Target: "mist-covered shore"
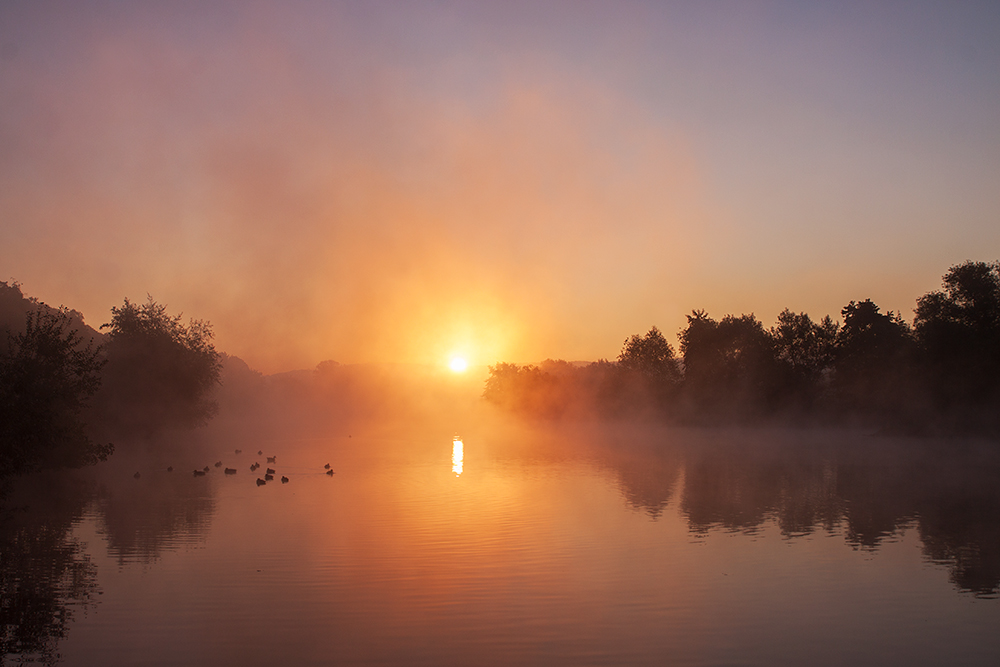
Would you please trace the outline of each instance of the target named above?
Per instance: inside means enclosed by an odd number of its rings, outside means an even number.
[[[627,338],[617,359],[583,365],[550,360],[534,365],[502,363],[491,366],[484,396],[491,402],[514,413],[547,418],[599,415],[609,418],[652,418],[680,424],[783,424],[832,427],[847,426],[913,434],[976,434],[1000,437],[1000,263],[967,262],[951,267],[942,278],[942,289],[917,298],[912,323],[896,312],[884,312],[870,299],[849,302],[840,313],[842,321],[826,316],[816,322],[807,313],[781,312],[773,326],[767,327],[753,313],[716,319],[700,309],[692,312],[678,335],[679,353],[658,328]]]
[[[23,294],[18,283],[0,283],[3,428],[0,477],[36,470],[87,465],[106,460],[115,449],[164,431],[198,428],[220,418],[235,428],[280,430],[306,423],[325,429],[349,429],[353,423],[431,422],[447,414],[453,421],[492,408],[524,418],[578,421],[657,421],[679,425],[722,426],[743,425],[851,428],[919,435],[1000,435],[1000,263],[968,262],[951,267],[942,278],[942,289],[917,298],[912,324],[896,312],[883,313],[872,300],[852,301],[842,309],[843,322],[784,310],[770,329],[752,314],[715,319],[696,309],[678,335],[680,354],[657,328],[627,338],[617,359],[584,364],[549,360],[533,366],[498,362],[485,373],[405,364],[345,364],[325,360],[312,369],[264,375],[239,358],[214,349],[212,325],[203,319],[186,322],[150,297],[142,304],[124,301],[97,330],[85,324],[82,313],[65,307],[53,308]]]

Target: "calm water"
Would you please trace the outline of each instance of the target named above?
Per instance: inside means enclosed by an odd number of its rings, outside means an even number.
[[[837,434],[526,427],[520,430],[464,428],[461,453],[448,430],[255,439],[220,436],[194,449],[123,459],[97,472],[37,480],[5,511],[1,539],[5,665],[31,658],[70,665],[189,665],[808,664],[1000,664],[1000,454],[976,443],[934,443]],[[271,466],[291,481],[258,487],[249,468],[259,449],[278,458]],[[212,465],[217,459],[239,471],[230,477]],[[211,465],[206,477],[193,477],[192,468]]]

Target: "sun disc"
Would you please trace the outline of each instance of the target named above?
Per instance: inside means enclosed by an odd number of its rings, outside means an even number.
[[[468,366],[467,361],[462,357],[456,356],[451,359],[449,363],[449,367],[453,372],[460,373],[466,371]]]

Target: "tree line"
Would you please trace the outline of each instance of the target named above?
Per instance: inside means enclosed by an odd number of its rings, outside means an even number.
[[[210,324],[193,319],[186,325],[150,297],[143,305],[125,299],[123,305],[111,308],[111,319],[97,331],[85,325],[81,314],[65,307],[53,308],[24,296],[17,283],[0,282],[0,479],[42,469],[83,466],[108,459],[115,447],[104,438],[149,433],[165,427],[204,424],[217,409],[210,395],[222,372],[220,354],[214,349]]]
[[[872,300],[852,301],[842,309],[840,322],[827,316],[816,322],[807,314],[784,310],[769,329],[752,314],[713,319],[704,310],[693,310],[679,334],[678,352],[657,328],[627,338],[616,361],[601,360],[582,367],[551,359],[538,365],[497,364],[491,367],[483,395],[487,400],[512,411],[542,417],[598,415],[604,417],[633,417],[640,415],[694,424],[788,421],[802,423],[867,425],[905,433],[983,433],[1000,436],[1000,262],[967,262],[951,267],[942,279],[942,288],[917,298],[912,324],[893,311],[884,312]]]

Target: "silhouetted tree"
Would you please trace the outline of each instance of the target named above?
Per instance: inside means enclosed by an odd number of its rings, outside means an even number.
[[[521,366],[509,363],[499,363],[494,366],[489,366],[489,375],[483,395],[485,399],[507,409],[537,416],[556,416],[562,413],[568,402],[560,390],[560,384],[554,376],[533,365]]]
[[[782,385],[780,368],[775,357],[774,343],[769,333],[753,315],[726,316],[719,322],[711,318],[703,311],[697,310],[687,317],[689,325],[679,334],[684,363],[684,387],[686,396],[696,413],[715,418],[749,418],[766,414],[773,406]]]
[[[819,323],[813,322],[807,313],[795,313],[786,309],[779,314],[777,324],[771,331],[774,340],[777,359],[786,363],[799,375],[814,380],[832,365],[835,354],[836,338],[839,326],[826,315]]]
[[[149,298],[144,305],[136,305],[125,299],[123,306],[112,308],[112,321],[100,328],[109,330],[107,349],[108,364],[105,373],[105,387],[100,396],[105,415],[121,427],[150,430],[169,425],[194,426],[203,424],[215,414],[217,407],[211,396],[213,388],[220,380],[221,360],[211,341],[213,332],[207,322],[192,319],[186,327],[181,322],[181,316],[168,316],[166,307]]]
[[[951,267],[943,279],[943,291],[931,292],[918,299],[915,314],[914,326],[924,357],[924,365],[935,407],[964,419],[977,418],[969,412],[978,412],[982,417],[986,408],[995,413],[1000,406],[1000,263],[970,262]]]
[[[670,408],[680,376],[678,365],[673,348],[655,325],[644,336],[634,335],[625,340],[617,365],[618,375],[616,389],[625,401],[636,408],[647,407],[662,410]]]
[[[96,444],[86,435],[82,414],[85,404],[100,386],[100,370],[104,363],[93,341],[84,340],[67,309],[55,310],[39,306],[27,313],[24,331],[15,335],[8,333],[5,349],[0,354],[0,477],[48,467],[77,467],[105,460],[114,448],[109,444]]]
[[[673,348],[660,331],[654,325],[644,336],[634,335],[626,340],[618,359],[619,367],[624,371],[638,374],[655,384],[672,384],[678,381],[680,375]]]
[[[807,313],[796,313],[786,309],[779,314],[776,326],[771,329],[776,358],[787,370],[787,381],[784,391],[787,401],[795,404],[795,408],[808,411],[817,407],[817,402],[826,391],[835,358],[838,327],[827,315],[818,323],[812,321]]]
[[[852,301],[842,309],[843,324],[837,335],[837,347],[835,363],[835,387],[843,407],[856,414],[896,421],[918,405],[912,371],[914,344],[911,329],[897,312],[881,313],[879,307],[869,299],[859,302]]]

